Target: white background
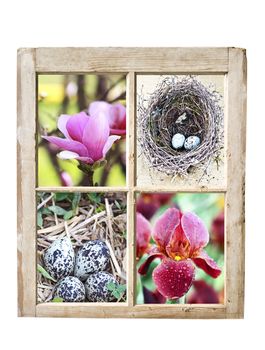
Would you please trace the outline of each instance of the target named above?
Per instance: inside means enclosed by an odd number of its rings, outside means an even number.
[[[33,1],[8,1],[1,1],[0,9],[1,65],[0,83],[1,187],[0,232],[0,280],[0,319],[2,320],[0,342],[2,349],[77,349],[83,347],[87,349],[124,349],[129,346],[136,349],[187,349],[264,348],[264,305],[265,269],[264,194],[265,89],[264,11],[261,6],[263,1],[204,0],[156,1],[135,0],[130,2],[113,0],[103,1],[57,1],[53,0]],[[44,319],[16,318],[16,167],[15,129],[16,125],[16,51],[18,47],[35,47],[38,46],[234,46],[247,48],[248,66],[248,115],[246,205],[246,273],[245,320],[146,320]]]

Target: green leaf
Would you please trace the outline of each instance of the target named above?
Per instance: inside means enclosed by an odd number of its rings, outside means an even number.
[[[67,199],[68,195],[68,193],[56,193],[55,196],[55,201],[62,201],[66,199]]]
[[[126,290],[126,285],[122,285],[116,284],[113,282],[109,282],[107,285],[108,290],[112,292],[112,294],[116,299],[120,299],[123,295]]]
[[[53,281],[53,282],[57,282],[54,278],[50,276],[50,275],[41,265],[37,264],[37,271],[43,275],[43,277],[44,277]]]
[[[114,202],[116,206],[120,211],[121,209],[121,208],[120,204],[116,199]]]
[[[117,288],[120,293],[123,294],[126,290],[127,289],[126,284],[122,284],[124,285],[119,285],[118,288]]]
[[[48,208],[44,207],[41,209],[42,214],[46,214],[47,215],[51,214],[51,212]]]
[[[96,193],[89,193],[88,195],[88,199],[93,203],[97,204],[101,203],[101,198],[100,194]]]
[[[48,209],[54,213],[60,216],[66,215],[65,214],[67,211],[64,209],[58,206],[54,205],[53,206],[49,206]]]
[[[75,210],[76,210],[76,209],[78,206],[81,199],[81,193],[77,192],[78,193],[74,193],[74,195],[72,203],[72,209]]]
[[[51,302],[64,302],[64,299],[60,297],[56,297],[52,299]]]
[[[65,219],[63,220],[67,220],[71,219],[74,213],[73,214],[73,210],[68,210],[70,211],[66,211],[63,218]]]
[[[37,226],[41,228],[43,227],[43,225],[42,212],[39,210],[37,213]]]

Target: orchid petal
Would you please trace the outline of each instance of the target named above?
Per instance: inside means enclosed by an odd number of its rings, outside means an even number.
[[[43,136],[43,138],[52,143],[56,145],[60,148],[65,150],[74,152],[80,155],[81,156],[87,156],[88,154],[86,147],[81,143],[77,141],[67,139],[63,139],[58,137],[52,136]]]
[[[191,260],[193,260],[197,267],[201,268],[204,271],[209,275],[214,278],[216,278],[220,275],[222,271],[221,270],[213,259],[210,257],[208,255],[204,250],[202,250]]]
[[[72,116],[68,115],[62,114],[58,119],[57,126],[58,124],[58,129],[63,133],[65,137],[71,139],[71,138],[68,132],[66,125],[68,121],[71,117]]]
[[[190,254],[191,254],[195,251],[206,246],[209,240],[209,234],[207,229],[205,225],[201,219],[196,215],[193,213],[188,212],[182,215],[181,224],[184,232],[190,244]]]
[[[153,279],[156,285],[158,291],[165,297],[169,299],[177,299],[181,297],[188,292],[193,282],[195,275],[195,268],[190,260],[175,261],[170,259],[165,259],[161,264],[154,269],[153,274]]]
[[[66,125],[67,130],[69,134],[72,139],[77,141],[82,142],[83,133],[87,123],[88,123],[89,117],[85,112],[81,112],[77,114],[70,117],[67,122]]]
[[[151,254],[150,254],[143,264],[139,267],[138,272],[141,275],[145,275],[147,272],[149,267],[153,260],[155,260],[157,258],[163,259],[165,256],[165,255],[159,252]]]
[[[110,104],[104,101],[95,101],[91,103],[90,104],[88,111],[89,115],[92,116],[97,116],[97,115],[102,112],[108,114],[110,110],[111,106]]]
[[[165,250],[170,240],[173,233],[176,229],[180,223],[180,219],[181,215],[179,210],[175,208],[168,208],[164,213],[156,222],[154,229],[153,237],[157,244],[164,250]]]
[[[109,126],[108,121],[106,117],[103,113],[99,113],[98,116],[90,116],[88,122],[84,130],[82,141],[86,147],[88,151],[88,155],[95,161],[99,160],[99,159],[103,158],[103,150],[109,136]]]
[[[120,139],[120,136],[114,135],[110,136],[109,136],[106,143],[105,144],[103,148],[103,157],[105,157],[107,152],[109,151],[113,144],[116,140]]]
[[[150,224],[142,214],[138,213],[136,213],[136,255],[137,257],[141,257],[145,252],[149,244],[151,236],[151,226]]]

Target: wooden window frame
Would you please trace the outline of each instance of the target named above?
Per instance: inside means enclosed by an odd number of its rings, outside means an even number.
[[[244,310],[244,248],[245,154],[246,112],[246,53],[244,49],[236,48],[27,48],[18,50],[17,87],[17,154],[18,176],[17,186],[18,206],[18,316],[80,317],[119,317],[170,318],[242,318]],[[225,195],[225,295],[223,304],[181,304],[136,305],[135,296],[136,282],[134,218],[135,214],[135,193],[139,191],[166,191],[166,188],[140,188],[135,181],[136,158],[135,151],[136,74],[225,74],[225,145],[226,163],[225,186],[222,191]],[[128,120],[127,155],[127,184],[124,188],[98,187],[64,187],[38,188],[36,181],[37,164],[36,152],[37,78],[38,74],[99,73],[127,73],[127,116]],[[50,191],[97,191],[104,192],[123,191],[127,192],[128,205],[127,209],[128,221],[128,256],[127,303],[45,303],[37,304],[36,261],[36,191]],[[215,189],[198,187],[181,189],[181,192],[211,192]],[[177,184],[173,192],[178,192]]]

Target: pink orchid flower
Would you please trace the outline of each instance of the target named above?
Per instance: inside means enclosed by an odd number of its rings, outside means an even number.
[[[151,236],[151,228],[150,224],[142,214],[138,213],[136,213],[136,254],[137,258],[140,258],[147,250],[148,249]]]
[[[58,129],[64,134],[65,138],[61,138],[53,136],[44,136],[42,137],[65,151],[58,153],[58,157],[62,159],[75,159],[88,164],[92,164],[104,158],[116,140],[120,139],[120,136],[114,135],[110,136],[110,130],[108,121],[104,113],[100,113],[96,116],[88,116],[85,112],[81,112],[72,116],[68,115],[61,115],[58,120]]]
[[[88,111],[89,115],[93,116],[97,116],[98,114],[103,113],[107,116],[109,122],[110,130],[110,134],[113,135],[125,135],[126,133],[126,109],[122,104],[118,103],[117,103],[113,105],[108,103],[104,101],[95,101],[90,104]]]
[[[155,258],[159,258],[163,261],[153,270],[153,280],[159,292],[165,297],[169,299],[177,299],[183,296],[190,288],[193,282],[195,275],[195,265],[202,269],[212,277],[216,278],[220,275],[221,271],[213,259],[209,257],[203,249],[207,244],[209,240],[209,234],[202,220],[194,214],[189,212],[182,214],[177,208],[169,208],[156,222],[153,233],[153,238],[156,242],[156,246],[153,250],[149,252],[149,256],[145,262],[141,265],[138,271],[141,274],[146,274],[150,264]]]

